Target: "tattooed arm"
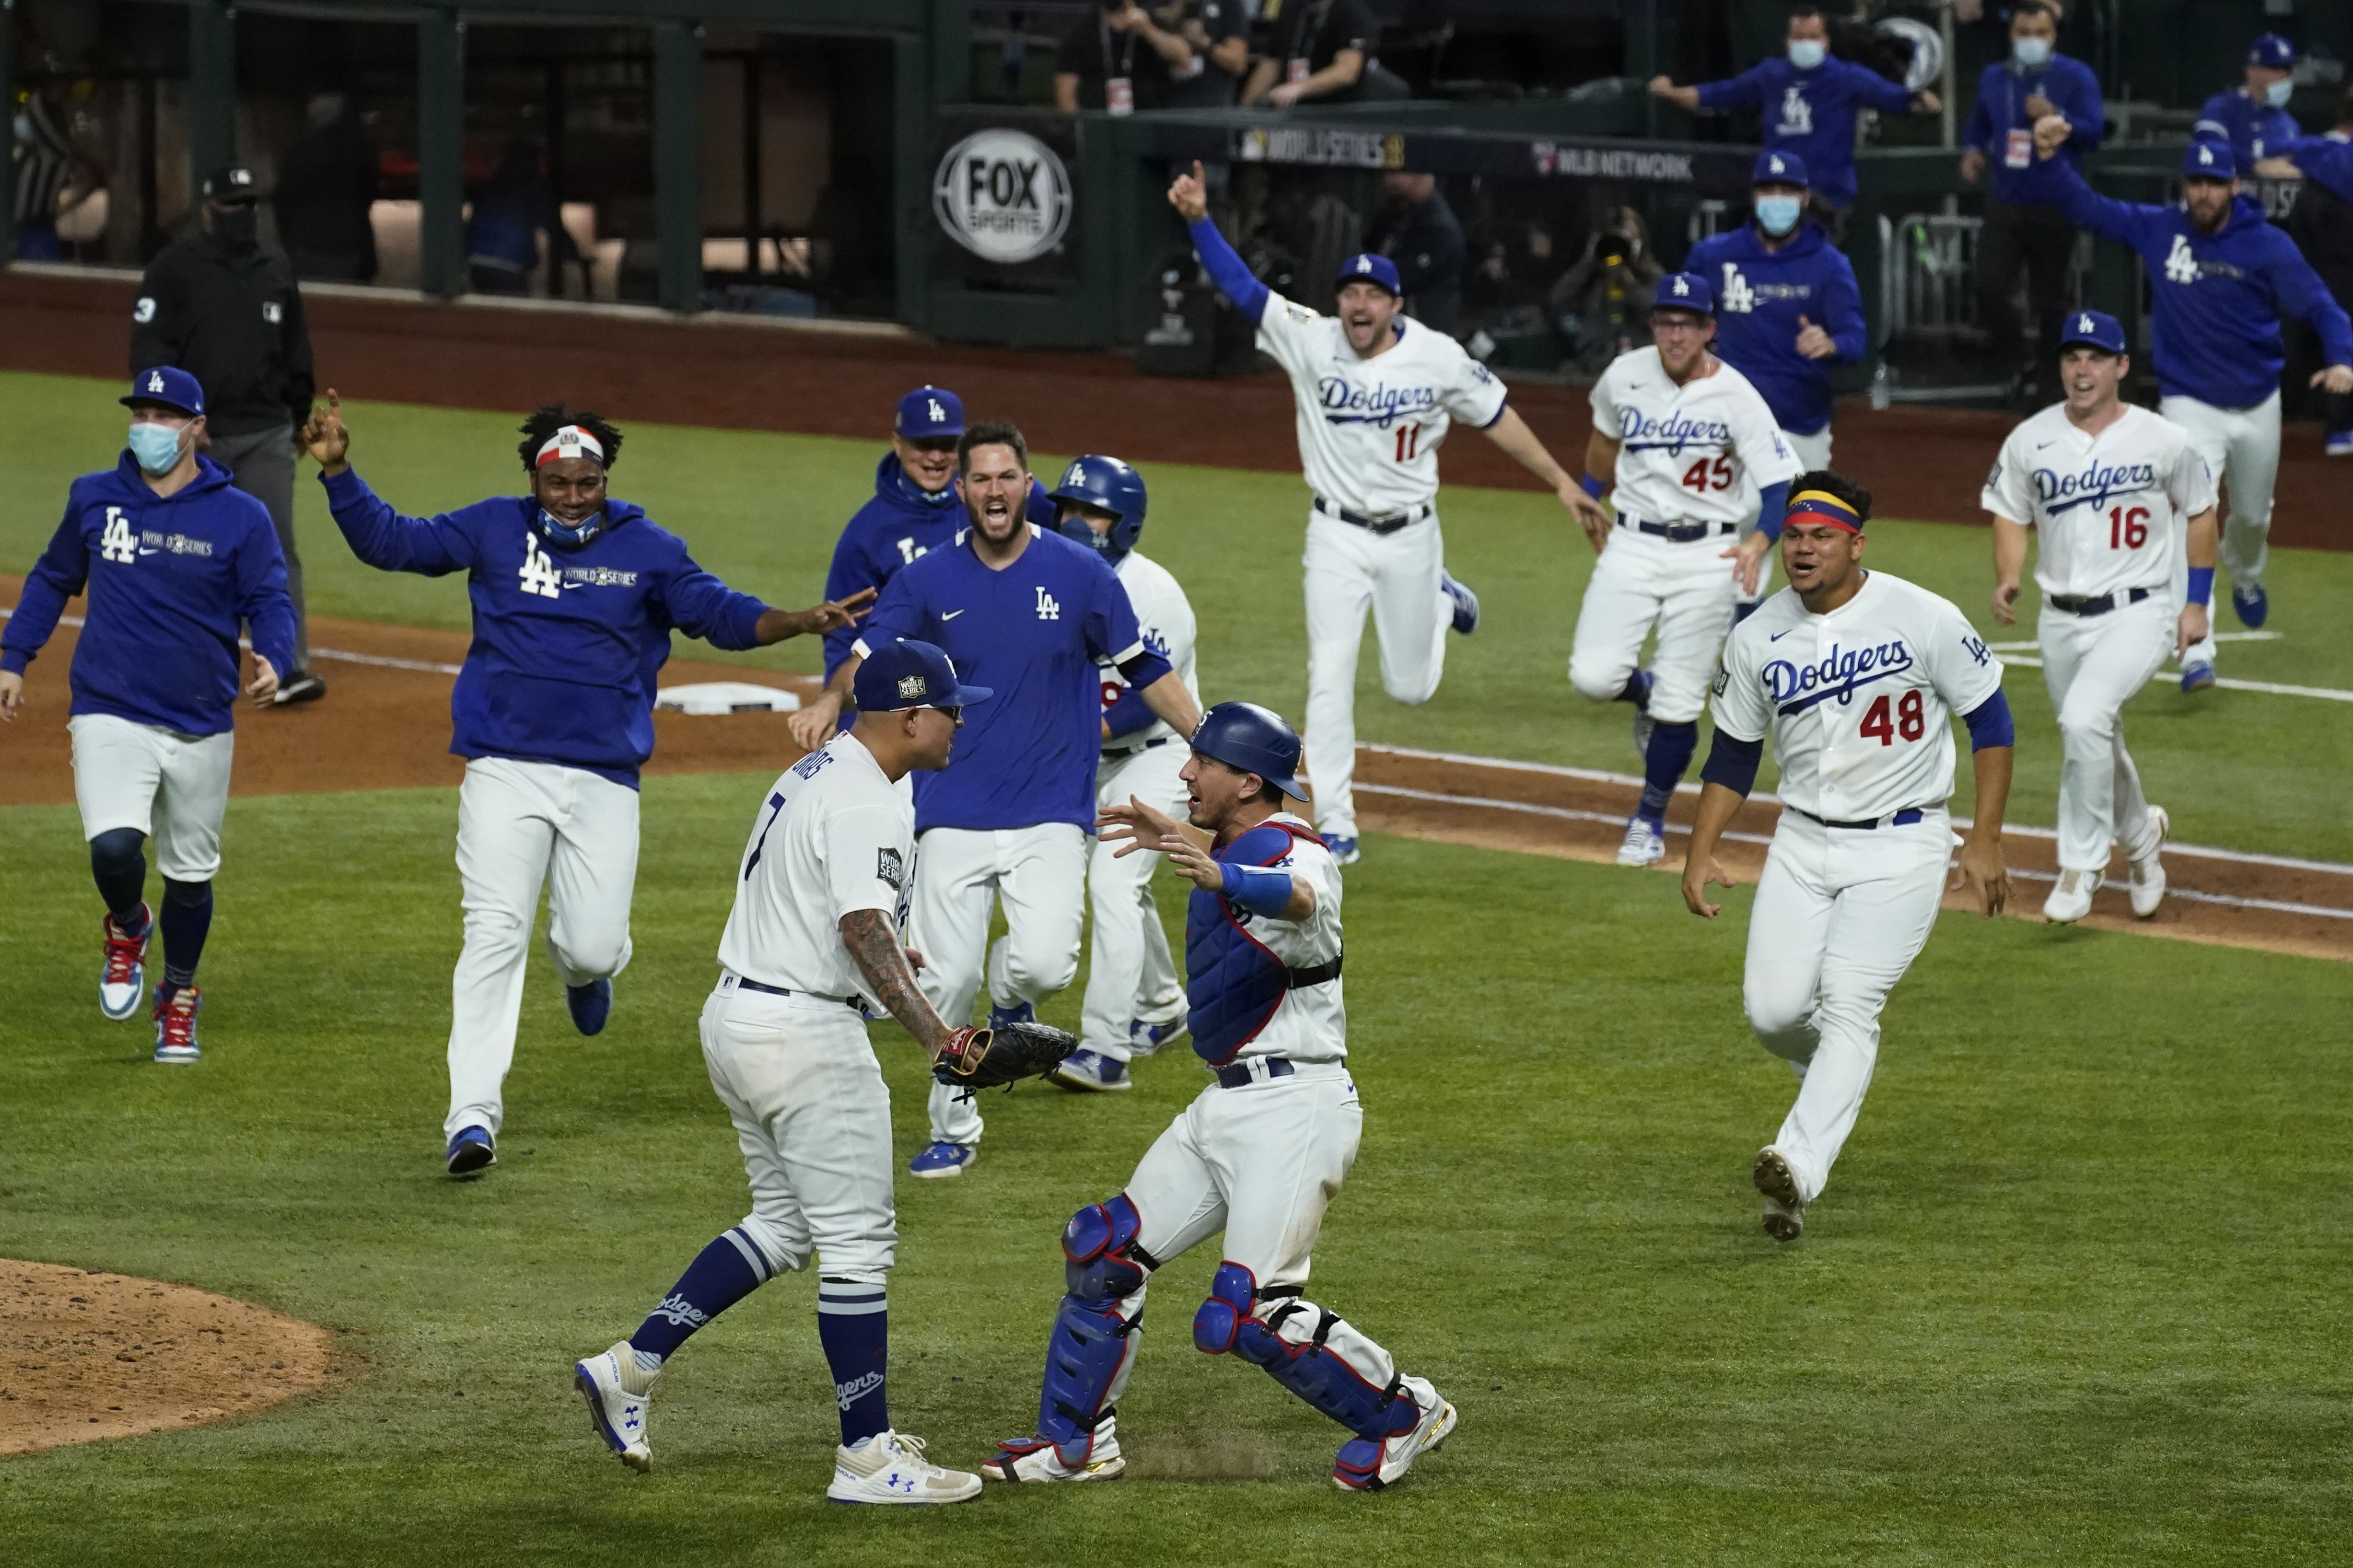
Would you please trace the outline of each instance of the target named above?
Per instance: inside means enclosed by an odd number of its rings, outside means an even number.
[[[951,1032],[917,985],[913,969],[889,913],[883,910],[854,910],[841,916],[839,926],[845,942],[876,998],[910,1033],[933,1058],[937,1059],[941,1046]]]

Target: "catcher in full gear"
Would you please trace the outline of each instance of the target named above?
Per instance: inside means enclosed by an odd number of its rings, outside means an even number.
[[[1301,800],[1299,737],[1279,715],[1251,704],[1228,701],[1210,710],[1195,733],[1183,772],[1191,825],[1211,836],[1208,847],[1140,798],[1103,811],[1099,830],[1128,853],[1155,849],[1195,886],[1186,928],[1192,1043],[1216,1079],[1148,1150],[1124,1192],[1077,1212],[1062,1235],[1069,1285],[1051,1331],[1036,1434],[1005,1441],[980,1470],[990,1480],[1039,1482],[1108,1480],[1124,1470],[1113,1412],[1138,1351],[1147,1278],[1161,1265],[1222,1230],[1223,1261],[1192,1323],[1198,1350],[1239,1354],[1352,1432],[1335,1459],[1334,1481],[1345,1489],[1377,1489],[1396,1480],[1452,1432],[1458,1413],[1425,1379],[1401,1373],[1388,1352],[1349,1323],[1303,1298],[1314,1239],[1357,1152],[1363,1117],[1345,1059],[1339,868],[1312,826],[1284,808],[1284,796]]]

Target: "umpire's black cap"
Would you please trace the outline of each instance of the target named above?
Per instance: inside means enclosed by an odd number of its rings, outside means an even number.
[[[201,186],[205,202],[216,206],[252,205],[266,194],[253,170],[241,164],[227,164],[216,168],[206,176]]]

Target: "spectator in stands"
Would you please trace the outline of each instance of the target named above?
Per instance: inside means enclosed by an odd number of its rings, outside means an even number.
[[[2353,88],[2348,88],[2340,99],[2336,128],[2324,136],[2294,142],[2291,155],[2306,182],[2282,225],[2341,307],[2353,314]],[[2332,457],[2353,457],[2353,396],[2322,390],[2319,396],[2326,454]],[[2323,363],[2318,335],[2308,322],[2297,321],[2287,383],[2291,388],[2306,384],[2311,369]]]
[[[370,211],[378,193],[377,157],[342,93],[318,93],[307,104],[309,129],[284,153],[274,197],[280,237],[299,278],[366,283],[376,276],[378,262]]]
[[[1677,87],[1664,74],[1651,79],[1649,91],[1688,110],[1762,110],[1762,141],[1767,150],[1795,154],[1811,172],[1813,194],[1835,212],[1851,205],[1857,193],[1853,156],[1857,111],[1866,106],[1886,113],[1940,111],[1941,104],[1934,91],[1914,92],[1862,66],[1831,57],[1828,24],[1819,5],[1799,4],[1789,13],[1784,57],[1768,58],[1732,79],[1688,87]]]
[[[561,222],[560,205],[544,172],[540,144],[529,137],[511,139],[490,183],[475,196],[467,237],[472,288],[482,294],[522,295],[528,291],[530,272],[540,263],[540,237],[546,236],[550,293],[560,295],[563,268],[580,259],[576,246]]]
[[[2239,165],[2261,175],[2274,173],[2257,166],[2301,137],[2301,128],[2285,109],[2293,92],[2293,72],[2297,58],[2295,47],[2277,34],[2264,33],[2254,39],[2249,47],[2242,87],[2214,95],[2202,107],[2192,135],[2227,140],[2232,144]]]
[[[1157,26],[1178,34],[1190,47],[1193,64],[1189,71],[1170,65],[1167,106],[1173,108],[1225,108],[1235,104],[1240,81],[1250,66],[1249,24],[1244,0],[1174,0],[1154,12]]]
[[[1292,0],[1275,16],[1269,54],[1259,61],[1244,89],[1240,102],[1288,109],[1303,102],[1327,104],[1409,95],[1401,79],[1379,69],[1376,54],[1378,34],[1377,21],[1366,0]]]
[[[1435,331],[1453,335],[1461,319],[1467,246],[1462,227],[1430,174],[1392,173],[1384,178],[1390,199],[1376,216],[1366,241],[1366,248],[1389,257],[1397,263],[1409,314]]]
[[[1588,237],[1581,258],[1552,287],[1549,302],[1551,319],[1569,350],[1563,369],[1599,375],[1618,355],[1651,342],[1649,317],[1662,268],[1650,254],[1644,220],[1631,207],[1614,209]]]
[[[1134,0],[1105,0],[1096,13],[1080,17],[1063,37],[1058,56],[1055,86],[1057,106],[1068,113],[1088,109],[1120,115],[1166,105],[1172,78],[1192,73],[1199,68],[1191,46],[1179,31],[1164,26]]]
[[[1963,137],[1962,179],[1975,184],[1991,165],[1990,192],[1977,255],[1976,284],[1980,315],[1991,345],[2011,374],[2013,399],[2030,402],[2041,377],[2055,369],[2062,319],[2071,307],[2075,231],[2060,209],[2062,171],[2079,172],[2083,154],[2098,147],[2105,129],[2099,83],[2088,65],[2055,51],[2058,15],[2042,0],[2018,0],[2011,16],[2010,58],[1989,65],[1979,80],[1976,103]],[[2054,159],[2037,161],[2033,127],[2050,115],[2064,116],[2073,134]],[[2038,335],[2028,341],[2011,300],[2020,267],[2024,266]]]
[[[97,184],[91,165],[78,153],[45,100],[36,92],[22,100],[12,121],[12,157],[16,164],[14,216],[17,258],[33,261],[58,261],[65,256],[58,226],[59,216],[84,202]]]

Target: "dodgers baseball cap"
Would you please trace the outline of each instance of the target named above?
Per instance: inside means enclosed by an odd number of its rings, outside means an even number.
[[[1338,269],[1335,283],[1342,287],[1353,282],[1369,283],[1378,286],[1395,297],[1402,297],[1401,280],[1396,264],[1388,257],[1373,253],[1360,253],[1346,259]]]
[[[2253,39],[2250,46],[2246,63],[2268,68],[2284,70],[2293,68],[2298,58],[2295,47],[2282,36],[2273,33],[2264,33]]]
[[[1781,184],[1807,187],[1810,184],[1807,167],[1802,158],[1793,153],[1768,150],[1758,154],[1752,170],[1752,185]]]
[[[853,679],[853,699],[860,712],[894,711],[921,707],[955,708],[982,701],[992,694],[992,689],[960,684],[948,654],[934,645],[912,639],[898,639],[874,650],[860,666]]]
[[[2125,334],[2120,323],[2114,316],[2097,310],[2079,310],[2066,317],[2060,341],[2061,348],[2079,344],[2095,347],[2108,353],[2120,355],[2126,352]]]
[[[205,415],[204,391],[194,374],[176,366],[161,366],[140,372],[134,376],[131,392],[119,400],[125,406],[150,403],[170,407],[195,417]]]
[[[893,432],[905,438],[955,437],[962,436],[965,427],[965,408],[958,395],[946,390],[927,384],[905,394],[898,402]]]
[[[222,206],[249,205],[259,200],[264,194],[260,184],[250,168],[237,163],[217,167],[206,176],[202,184],[202,195],[208,204]]]
[[[2235,151],[2230,142],[2212,139],[2200,139],[2192,142],[2184,151],[2180,173],[2185,179],[2200,179],[2226,182],[2235,179],[2238,174]]]
[[[1691,272],[1678,272],[1661,279],[1655,290],[1652,310],[1686,311],[1713,319],[1715,312],[1714,296],[1710,284],[1703,275]]]

